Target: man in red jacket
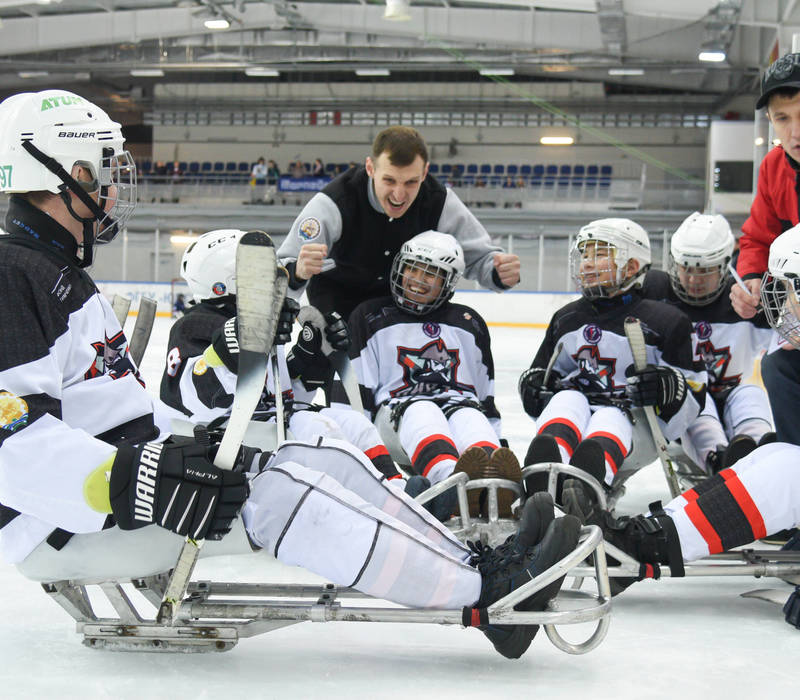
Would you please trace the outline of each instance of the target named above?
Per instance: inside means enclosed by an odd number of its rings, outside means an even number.
[[[798,207],[798,172],[800,168],[800,53],[791,53],[781,57],[768,68],[761,80],[761,94],[756,103],[756,109],[767,108],[767,115],[781,144],[769,152],[760,165],[756,194],[748,218],[743,225],[737,269],[749,292],[737,285],[731,289],[731,301],[736,312],[745,319],[756,315],[760,301],[760,281],[767,267],[770,244],[774,239],[800,222]],[[800,445],[800,430],[795,417],[800,414],[800,353],[776,351],[764,357],[761,368],[763,380],[770,399],[778,440]],[[799,391],[786,391],[786,386],[795,386]]]

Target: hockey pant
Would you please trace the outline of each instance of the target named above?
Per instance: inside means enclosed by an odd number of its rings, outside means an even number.
[[[320,436],[347,441],[366,454],[376,468],[389,479],[400,479],[401,475],[397,470],[374,424],[363,414],[356,411],[342,404],[318,410],[300,410],[293,412],[289,420],[289,428],[293,436],[300,441],[314,443]]]
[[[499,448],[498,436],[485,414],[473,407],[458,408],[452,412],[447,408],[448,416],[434,401],[418,400],[409,403],[403,412],[398,431],[400,444],[410,459],[413,471],[426,477],[434,484],[451,475],[460,454],[470,447],[482,447],[492,450]]]
[[[663,508],[674,520],[679,537],[684,560],[690,561],[746,544],[800,523],[800,447],[784,443],[772,443],[759,448],[740,460],[731,468],[723,470],[672,500]]]
[[[555,394],[538,418],[538,434],[551,435],[558,444],[562,461],[568,464],[575,449],[582,440],[592,438],[602,446],[605,456],[606,471],[604,481],[610,485],[614,477],[631,448],[632,425],[626,414],[618,408],[611,406],[591,406],[587,398],[578,391],[564,390]]]
[[[319,445],[285,442],[262,473],[251,481],[251,495],[232,531],[220,541],[207,541],[199,553],[201,557],[252,553],[251,541],[286,564],[299,565],[341,586],[353,586],[368,594],[415,607],[459,608],[473,605],[480,595],[481,575],[468,562],[470,553],[439,522],[378,473],[365,457],[345,442],[324,439]],[[38,581],[74,580],[87,583],[147,576],[173,568],[185,539],[155,525],[125,532],[116,527],[98,532],[74,535],[59,552],[43,542],[17,567],[23,575]]]
[[[708,455],[720,446],[725,447],[735,435],[748,435],[758,442],[764,434],[773,430],[769,403],[766,393],[757,385],[743,384],[736,387],[729,393],[724,402],[722,421],[710,392],[706,396],[705,406],[698,417],[690,425],[682,439],[684,451],[695,463],[701,466],[705,465]]]

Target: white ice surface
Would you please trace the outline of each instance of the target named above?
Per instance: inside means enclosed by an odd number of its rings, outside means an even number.
[[[25,579],[11,566],[0,564],[0,698],[121,698],[181,700],[185,698],[428,698],[669,698],[677,700],[692,698],[784,698],[797,697],[800,632],[784,623],[778,607],[738,595],[753,588],[780,587],[789,595],[790,587],[778,581],[739,577],[691,578],[637,583],[615,600],[608,637],[599,648],[583,656],[570,656],[554,648],[542,631],[520,661],[508,661],[497,655],[479,631],[432,625],[353,623],[302,623],[241,642],[225,654],[177,655],[105,652],[84,648],[69,616],[34,583]],[[499,407],[511,448],[523,456],[531,436],[531,424],[519,405],[515,382],[537,348],[543,332],[492,327]],[[278,564],[263,555],[200,561],[195,575],[204,579],[263,581],[315,581],[314,575]],[[655,464],[634,476],[619,510],[637,512],[657,498],[669,498],[659,467]],[[142,368],[151,390],[157,392],[170,321],[158,319]],[[571,626],[561,631],[569,639],[577,642],[589,633],[588,628]]]

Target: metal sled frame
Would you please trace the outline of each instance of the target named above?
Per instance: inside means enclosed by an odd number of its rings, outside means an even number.
[[[800,551],[789,551],[765,549],[759,550],[748,548],[716,554],[684,565],[686,576],[737,576],[776,577],[796,584],[800,584]],[[523,479],[529,475],[544,473],[548,475],[548,490],[555,499],[557,479],[559,474],[579,479],[591,487],[601,507],[608,510],[611,500],[600,483],[584,471],[577,467],[560,463],[541,463],[523,468]],[[605,542],[605,551],[620,563],[607,567],[609,577],[631,577],[638,578],[641,568],[640,562],[608,542]],[[593,576],[591,567],[585,566],[577,568],[570,573],[577,577],[579,587],[581,578]],[[660,577],[670,577],[669,567],[661,567]]]
[[[409,622],[462,625],[462,610],[417,609],[363,605],[372,598],[353,589],[336,587],[332,584],[313,585],[224,583],[197,581],[190,584],[176,623],[172,626],[155,622],[155,615],[168,581],[168,573],[129,581],[152,609],[146,615],[123,587],[128,581],[106,581],[96,585],[116,612],[116,617],[98,617],[84,583],[67,581],[42,584],[45,591],[75,619],[84,644],[92,648],[128,651],[199,652],[230,650],[242,638],[251,637],[300,622]],[[579,546],[561,561],[487,609],[490,624],[543,624],[552,643],[567,653],[582,654],[594,649],[605,638],[610,620],[611,599],[601,531],[592,525],[582,530]],[[575,590],[563,590],[545,612],[516,612],[513,607],[577,566],[593,552],[595,564],[592,576],[597,582],[598,594]],[[583,623],[597,621],[595,631],[584,642],[576,644],[563,640],[554,625]]]

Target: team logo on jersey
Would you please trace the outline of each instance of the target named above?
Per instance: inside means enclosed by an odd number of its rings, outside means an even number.
[[[725,376],[731,360],[730,346],[715,348],[711,341],[706,340],[698,342],[695,353],[700,359],[710,377],[709,390],[714,394],[725,392],[739,385],[741,381],[741,374]]]
[[[403,371],[404,385],[390,392],[391,397],[425,394],[450,389],[475,393],[473,386],[459,382],[457,374],[460,363],[459,350],[448,350],[443,339],[439,338],[420,348],[397,347],[397,359]]]
[[[602,335],[602,331],[597,324],[592,323],[585,326],[583,330],[583,336],[586,342],[596,345],[600,342]]]
[[[0,390],[0,429],[13,432],[20,428],[24,427],[28,422],[29,412],[28,406],[24,399],[6,390]]]
[[[699,340],[708,340],[711,336],[713,331],[712,327],[710,323],[706,321],[698,321],[695,326],[695,334]]]
[[[615,386],[614,381],[616,358],[604,358],[599,355],[599,350],[595,344],[581,346],[572,357],[578,366],[578,374],[571,378],[572,382],[577,385],[580,391],[587,393],[604,393],[613,392],[619,388]]]
[[[439,337],[441,330],[440,325],[437,323],[428,321],[423,324],[422,329],[425,334],[429,337],[434,338]]]
[[[226,291],[226,285],[222,282],[217,282],[213,284],[211,290],[213,294],[217,296],[221,296],[225,295]]]
[[[124,334],[121,330],[110,338],[106,337],[104,342],[95,342],[90,344],[95,353],[95,358],[84,375],[84,379],[88,380],[106,374],[116,380],[131,373],[143,387],[144,382],[129,356],[129,348]]]
[[[310,217],[303,220],[300,224],[298,229],[298,233],[301,238],[307,241],[310,241],[318,237],[321,231],[321,225],[318,219]]]

